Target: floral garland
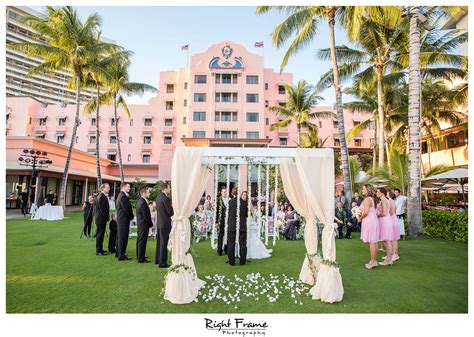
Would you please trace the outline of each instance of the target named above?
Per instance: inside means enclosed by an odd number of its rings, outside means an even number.
[[[217,197],[219,170],[219,165],[215,164],[217,165],[214,165],[214,171],[215,175],[214,180],[214,198],[213,211],[214,213],[212,227],[211,248],[215,249],[217,248],[216,243],[216,239],[217,233],[216,228],[216,224],[218,212],[218,195]]]
[[[195,269],[183,263],[175,265],[174,265],[168,268],[167,275],[166,273],[165,280],[167,280],[171,272],[172,273],[179,273],[179,272],[181,269],[191,274],[194,281],[195,280],[196,280],[197,275],[196,274]]]
[[[313,258],[318,257],[321,265],[322,264],[323,264],[327,266],[335,268],[340,269],[340,268],[339,264],[335,261],[334,261],[327,259],[323,259],[323,258],[319,253],[313,254],[306,253],[306,257],[307,257],[309,261],[309,265],[311,272],[313,276],[314,282],[316,282],[317,274],[314,264]]]
[[[261,164],[259,163],[257,167],[258,167],[257,178],[257,205],[258,223],[257,227],[258,229],[258,234],[260,237],[261,231],[261,223],[262,219],[261,208]]]
[[[228,223],[229,213],[228,206],[228,202],[226,204],[224,200],[223,201],[226,206],[225,226],[224,231],[224,236],[223,241],[225,246],[227,241]],[[227,200],[229,200],[230,196],[229,193],[230,195],[229,187],[230,189],[230,164],[227,164],[227,168],[226,187],[228,195]]]
[[[265,245],[268,246],[269,226],[269,215],[270,217],[269,210],[269,189],[270,185],[269,183],[270,171],[270,167],[267,163],[266,168],[266,188],[265,203],[265,207],[266,213],[265,211],[266,220],[267,220],[265,224]]]
[[[275,212],[274,217],[273,241],[273,245],[274,247],[276,243],[276,239],[279,234],[278,227],[277,229],[277,224],[278,218],[277,220],[277,215],[279,211],[278,202],[278,165],[275,165],[275,182],[274,207]]]
[[[248,205],[247,216],[247,220],[246,224],[247,228],[247,248],[249,245],[249,229],[248,227],[252,217],[251,212],[252,203],[251,198],[251,165],[249,162],[247,165],[247,183],[248,187],[247,192],[247,199]]]
[[[240,258],[239,251],[240,253],[239,240],[240,218],[240,165],[237,165],[237,204],[236,223],[236,243],[235,248],[236,246],[236,252],[235,256],[239,256]]]

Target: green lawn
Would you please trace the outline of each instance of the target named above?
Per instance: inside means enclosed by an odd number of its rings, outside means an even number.
[[[68,219],[58,222],[34,221],[16,219],[6,220],[7,244],[7,312],[90,313],[110,312],[123,313],[147,312],[154,313],[218,313],[222,312],[265,313],[323,313],[338,312],[351,313],[390,312],[394,313],[447,312],[467,313],[468,307],[468,274],[467,269],[468,246],[464,244],[430,238],[414,241],[400,241],[400,260],[392,267],[380,267],[373,270],[365,270],[364,265],[368,260],[368,248],[358,239],[337,241],[337,255],[341,270],[345,292],[343,301],[332,305],[313,300],[308,296],[303,296],[303,305],[295,304],[288,294],[284,294],[275,302],[271,303],[263,298],[259,301],[243,298],[236,310],[233,304],[229,305],[216,300],[206,303],[202,301],[186,305],[174,305],[162,299],[161,292],[165,271],[152,264],[138,264],[135,259],[131,261],[117,262],[113,256],[99,257],[95,256],[95,241],[91,239],[79,239],[82,223],[82,213],[67,213]],[[304,255],[304,241],[278,241],[272,258],[254,261],[244,266],[231,267],[225,263],[226,257],[218,257],[206,241],[193,246],[197,256],[194,258],[200,279],[217,273],[234,277],[235,273],[242,277],[250,273],[259,272],[264,276],[285,274],[294,278],[298,277]],[[127,254],[135,258],[135,240],[130,240]],[[154,258],[155,243],[152,239],[148,246],[147,256]]]

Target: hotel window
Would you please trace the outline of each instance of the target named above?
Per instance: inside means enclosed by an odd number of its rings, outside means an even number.
[[[109,139],[110,144],[117,144],[117,137],[115,136],[110,136]]]
[[[165,136],[164,139],[164,144],[172,144],[172,137],[170,136]]]
[[[151,136],[144,136],[143,139],[143,144],[151,144]]]
[[[45,133],[37,135],[35,135],[36,138],[41,139],[45,139]]]
[[[247,122],[258,122],[259,120],[259,114],[255,112],[247,112]]]
[[[111,126],[115,126],[115,118],[112,118],[111,121]]]
[[[278,102],[278,105],[284,107],[286,107],[287,103],[288,102],[283,101]]]
[[[220,121],[224,122],[237,121],[238,119],[237,111],[216,111],[215,117],[215,121]]]
[[[174,93],[174,85],[172,84],[167,84],[166,88],[166,92],[169,93]]]
[[[279,140],[279,144],[283,146],[286,146],[287,144],[287,138],[280,137]]]
[[[184,89],[187,90],[188,88],[188,82],[184,82]]]
[[[39,125],[41,126],[45,126],[46,124],[46,119],[48,118],[44,117],[46,118],[40,118],[39,121]]]
[[[222,92],[224,93],[217,92],[215,98],[215,102],[232,102],[236,103],[238,101],[237,94],[238,93],[230,93]]]
[[[265,107],[268,108],[269,106],[269,101],[267,100],[265,100]]]
[[[183,103],[184,107],[187,107],[187,99],[184,99]]]
[[[246,138],[249,139],[259,139],[259,132],[247,132],[246,134]]]
[[[173,101],[166,101],[166,110],[173,110],[174,101],[173,103]]]
[[[91,118],[91,126],[96,126],[96,118]]]
[[[265,90],[268,90],[268,83],[265,83]]]
[[[143,154],[142,157],[142,162],[145,163],[150,163],[150,154]]]
[[[265,125],[269,125],[269,118],[265,118]]]
[[[130,136],[128,140],[129,144],[133,143],[132,142],[132,137]]]
[[[62,144],[64,143],[65,138],[64,134],[60,135],[57,135],[57,143]]]
[[[362,140],[360,139],[355,139],[355,146],[357,147],[361,147],[362,145]]]
[[[246,97],[246,102],[249,103],[258,103],[258,94],[247,94]]]
[[[96,136],[89,136],[89,143],[91,144],[95,144],[96,142]]]
[[[150,118],[145,118],[144,121],[144,126],[152,126],[152,119]]]
[[[207,76],[205,75],[195,75],[195,83],[198,84],[206,84],[207,82]]]
[[[193,138],[205,138],[205,131],[193,131]]]
[[[107,154],[107,159],[111,160],[112,161],[116,161],[116,154]]]
[[[59,118],[58,121],[58,125],[61,126],[65,126],[66,122],[66,118]]]
[[[195,93],[194,96],[194,102],[206,102],[206,94],[204,93]]]
[[[318,122],[319,128],[322,128],[322,121],[320,121]]]
[[[165,127],[169,127],[173,126],[173,119],[171,118],[166,118],[165,121]]]
[[[183,124],[185,125],[187,121],[186,117],[183,117]]]
[[[133,126],[133,119],[130,119],[130,126]]]
[[[339,147],[340,145],[340,140],[337,138],[335,138],[334,141],[334,146],[335,146]]]
[[[131,160],[131,154],[128,154],[128,155],[127,159],[129,163]]]
[[[333,128],[336,129],[338,128],[338,121],[337,120],[333,120]]]
[[[286,94],[286,90],[284,86],[282,85],[278,85],[278,93],[282,95]]]
[[[215,133],[215,138],[225,138],[223,139],[237,138],[237,131],[232,131],[216,130]]]
[[[246,84],[258,84],[258,76],[251,75],[247,75],[246,78]]]
[[[206,121],[206,112],[194,112],[193,116],[193,120],[196,121]]]
[[[232,75],[230,74],[223,74],[221,75],[222,83],[223,84],[231,84],[232,82]]]

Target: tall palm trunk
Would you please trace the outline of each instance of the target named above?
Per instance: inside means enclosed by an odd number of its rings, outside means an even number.
[[[377,158],[377,148],[378,130],[378,122],[377,118],[374,117],[374,139],[374,143],[372,147],[373,153],[373,160],[372,165],[372,169],[374,172],[376,168]],[[374,116],[376,115],[374,112]]]
[[[68,175],[72,154],[75,142],[76,135],[78,126],[80,122],[79,118],[80,108],[80,87],[81,83],[80,76],[80,72],[76,72],[76,112],[74,121],[72,134],[64,169],[63,177],[61,183],[59,199],[60,206],[65,208],[65,198],[67,182]]]
[[[121,152],[121,147],[119,134],[118,127],[117,105],[117,98],[118,97],[114,96],[114,111],[115,127],[116,131],[117,147],[117,151],[119,162],[119,166],[121,183],[124,183],[124,176],[122,159]]]
[[[99,122],[100,94],[99,85],[97,85],[97,96],[96,117],[96,160],[97,180],[97,189],[99,188],[102,183],[101,174],[100,163],[100,159],[99,148],[100,150],[99,141],[100,137]]]
[[[384,124],[385,126],[384,119],[385,119],[384,108],[383,88],[382,84],[383,68],[382,66],[377,66],[377,89],[378,111],[378,122],[379,120],[378,137],[377,141],[378,147],[378,161],[381,166],[384,162],[384,142],[385,138],[384,133]]]
[[[410,30],[409,41],[410,45],[409,60],[409,107],[408,111],[409,141],[408,155],[409,175],[407,204],[408,212],[408,235],[413,238],[423,237],[423,229],[421,209],[421,174],[420,170],[421,146],[421,129],[420,125],[421,105],[420,61],[420,33],[418,23],[420,13],[420,9],[417,5],[410,8]]]
[[[335,47],[335,35],[334,31],[335,21],[335,7],[332,7],[328,15],[328,19],[330,38],[330,49],[332,62],[333,80],[335,89],[336,107],[340,143],[341,159],[341,163],[343,174],[345,195],[347,200],[351,200],[352,196],[351,179],[349,163],[349,155],[346,141],[344,123],[344,115],[342,105],[342,95],[340,86],[339,77]]]

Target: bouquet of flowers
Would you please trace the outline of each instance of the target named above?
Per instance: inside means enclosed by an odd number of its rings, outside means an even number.
[[[355,218],[359,219],[362,213],[362,211],[359,206],[354,206],[351,210],[352,217],[357,217]]]

